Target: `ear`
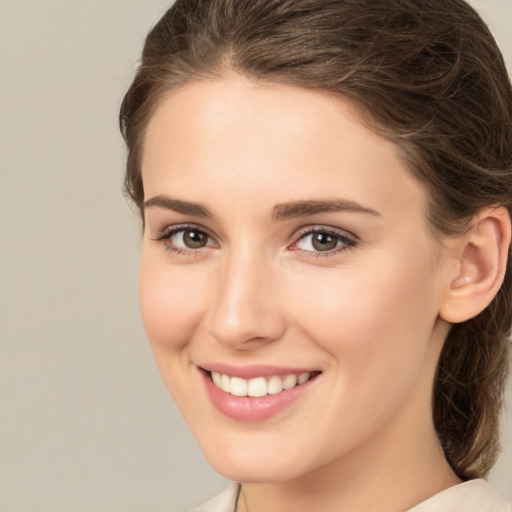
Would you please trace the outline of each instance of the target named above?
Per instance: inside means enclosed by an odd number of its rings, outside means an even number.
[[[449,287],[443,299],[440,311],[441,318],[450,323],[460,323],[476,316],[488,306],[498,292],[504,279],[511,238],[511,220],[507,209],[502,207],[481,210],[473,221],[472,228],[463,236],[458,239],[454,249],[454,255],[458,260],[455,271],[449,278]]]

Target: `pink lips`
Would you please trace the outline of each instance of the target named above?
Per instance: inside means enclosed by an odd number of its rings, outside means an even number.
[[[275,394],[262,397],[242,397],[234,396],[216,387],[209,376],[212,371],[231,376],[247,379],[258,377],[269,377],[275,375],[282,376],[307,372],[309,370],[270,366],[233,367],[221,364],[212,364],[200,371],[207,392],[214,406],[222,413],[231,419],[246,421],[261,421],[269,418],[284,410],[289,405],[297,400],[307,392],[316,380],[316,375],[305,383]]]

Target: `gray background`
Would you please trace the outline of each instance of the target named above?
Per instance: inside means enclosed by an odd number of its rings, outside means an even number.
[[[125,153],[115,120],[120,102],[132,74],[146,32],[170,4],[161,0],[0,0],[0,337],[0,512],[143,512],[182,512],[223,488],[227,482],[208,468],[159,379],[142,329],[137,305],[138,221],[120,192]],[[473,0],[493,29],[512,69],[512,0]],[[512,392],[509,385],[508,418],[504,425],[504,453],[491,479],[494,484],[512,501]]]

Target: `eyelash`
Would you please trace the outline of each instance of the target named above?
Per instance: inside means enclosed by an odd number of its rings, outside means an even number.
[[[305,257],[314,258],[331,257],[353,248],[357,245],[358,241],[356,237],[332,228],[319,226],[314,228],[306,228],[298,233],[296,241],[291,246],[293,251],[300,251]],[[200,248],[196,249],[177,247],[169,243],[169,240],[178,233],[190,230],[200,233],[211,239],[213,238],[204,230],[193,224],[187,224],[166,228],[152,240],[164,244],[166,249],[172,253],[181,256],[191,256],[196,257],[200,256]],[[341,246],[327,251],[309,251],[292,248],[307,236],[318,234],[318,233],[330,235],[343,244]]]
[[[355,247],[358,242],[355,236],[327,227],[319,226],[314,228],[306,228],[298,233],[296,241],[292,245],[292,247],[296,245],[307,236],[318,234],[326,234],[331,236],[341,243],[342,245],[331,250],[325,251],[309,251],[298,249],[293,249],[291,250],[300,251],[305,257],[313,258],[332,257]]]
[[[170,239],[179,232],[184,232],[188,230],[197,232],[205,235],[209,238],[212,238],[207,232],[192,224],[186,224],[166,228],[153,239],[155,241],[163,244],[168,251],[179,256],[190,256],[195,257],[200,256],[200,249],[194,249],[178,247],[170,244]]]

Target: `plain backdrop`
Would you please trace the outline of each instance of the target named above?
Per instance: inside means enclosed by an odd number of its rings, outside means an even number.
[[[227,482],[208,467],[160,381],[139,318],[137,295],[137,272],[140,229],[138,220],[121,193],[125,150],[117,127],[117,114],[121,99],[132,75],[146,33],[170,4],[165,0],[0,0],[0,478],[0,512],[184,512],[224,487]],[[473,0],[493,30],[512,68],[512,0]],[[512,501],[512,393],[509,385],[508,414],[504,421],[504,452],[490,481]]]

